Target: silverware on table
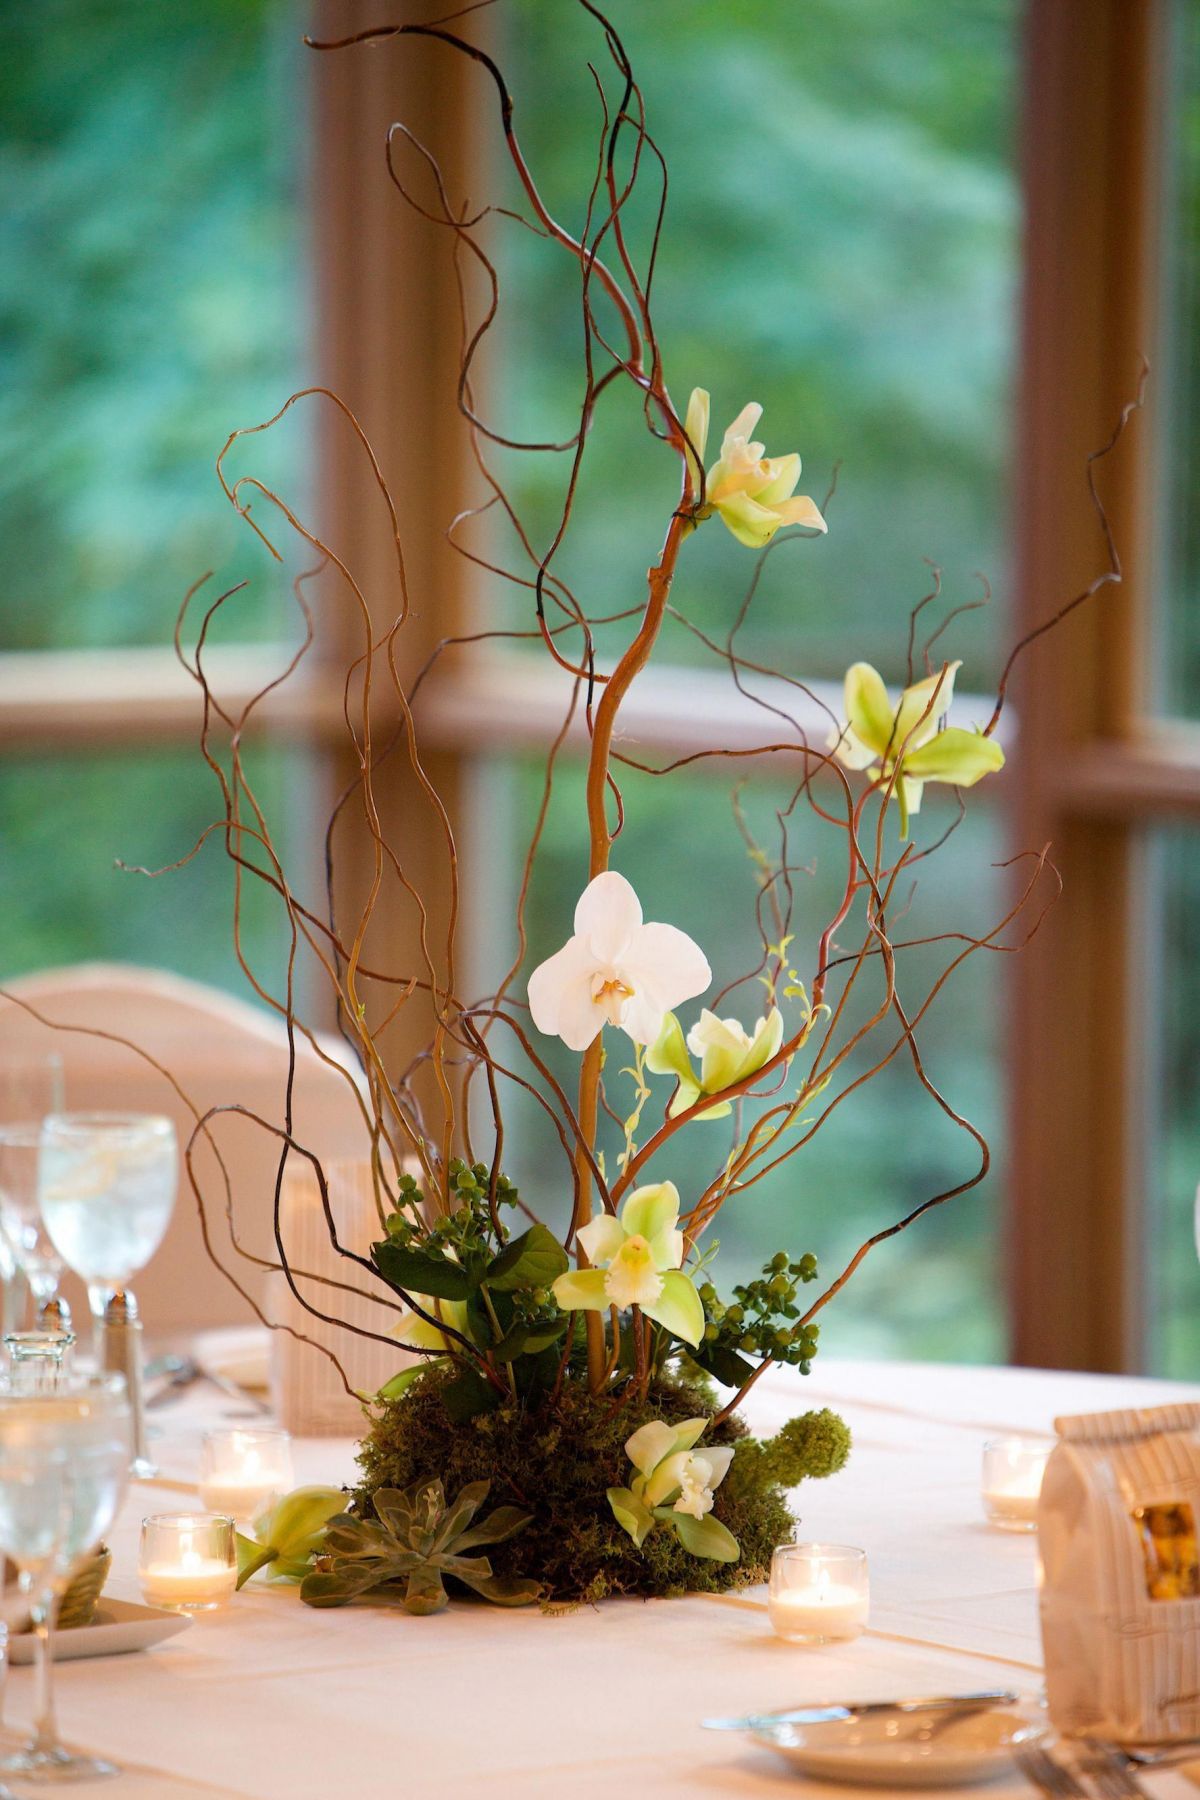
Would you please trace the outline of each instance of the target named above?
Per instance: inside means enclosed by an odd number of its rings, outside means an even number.
[[[831,1703],[749,1715],[706,1718],[700,1722],[705,1729],[746,1731],[777,1724],[813,1724],[843,1721],[859,1717],[886,1714],[910,1715],[931,1712],[967,1713],[1017,1703],[1019,1696],[1010,1690],[985,1690],[975,1693],[927,1698],[905,1698],[889,1701]]]
[[[1017,1742],[1013,1746],[1013,1757],[1020,1771],[1041,1794],[1055,1800],[1088,1800],[1087,1790],[1071,1770],[1056,1760],[1042,1744]]]
[[[269,1415],[272,1409],[269,1401],[243,1388],[233,1381],[206,1368],[193,1357],[178,1355],[163,1355],[147,1364],[145,1374],[148,1379],[160,1378],[163,1384],[146,1399],[145,1407],[156,1409],[182,1396],[186,1389],[199,1382],[205,1381],[241,1404],[263,1415]]]
[[[1092,1782],[1103,1800],[1148,1800],[1148,1792],[1137,1779],[1130,1762],[1125,1753],[1116,1746],[1095,1739],[1086,1739],[1082,1765],[1083,1771]]]

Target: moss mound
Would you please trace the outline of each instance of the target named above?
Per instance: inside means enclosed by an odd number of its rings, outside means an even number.
[[[809,1414],[763,1446],[748,1437],[745,1425],[734,1417],[706,1436],[705,1443],[738,1445],[730,1473],[715,1494],[714,1514],[740,1542],[742,1559],[733,1565],[690,1556],[670,1530],[656,1530],[639,1551],[611,1514],[604,1490],[627,1483],[631,1471],[624,1447],[633,1430],[654,1418],[674,1422],[717,1410],[712,1391],[705,1383],[667,1377],[653,1384],[645,1402],[593,1397],[580,1381],[568,1382],[554,1405],[505,1405],[459,1424],[449,1416],[440,1397],[448,1377],[431,1367],[397,1400],[375,1408],[358,1460],[363,1474],[352,1505],[356,1514],[371,1516],[371,1496],[381,1487],[405,1488],[415,1481],[440,1478],[449,1497],[470,1481],[490,1481],[489,1506],[512,1504],[534,1513],[532,1524],[489,1554],[496,1574],[540,1579],[550,1601],[594,1601],[617,1594],[661,1595],[723,1591],[765,1580],[774,1548],[792,1538],[794,1525],[781,1491],[809,1473],[829,1473],[846,1459],[850,1436],[834,1414]],[[820,1423],[797,1433],[806,1420]]]

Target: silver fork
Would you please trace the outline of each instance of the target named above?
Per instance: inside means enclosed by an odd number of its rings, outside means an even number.
[[[1014,1747],[1014,1756],[1020,1770],[1042,1794],[1056,1800],[1088,1800],[1087,1791],[1071,1770],[1059,1763],[1041,1745],[1017,1743]]]
[[[1123,1755],[1117,1750],[1097,1740],[1087,1739],[1084,1770],[1094,1782],[1104,1800],[1148,1800],[1147,1790],[1137,1779]]]

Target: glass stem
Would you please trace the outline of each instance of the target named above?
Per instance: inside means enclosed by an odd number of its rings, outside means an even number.
[[[35,1724],[30,1749],[39,1756],[53,1757],[60,1753],[54,1705],[52,1639],[59,1598],[58,1590],[52,1586],[45,1586],[30,1611],[35,1641]]]

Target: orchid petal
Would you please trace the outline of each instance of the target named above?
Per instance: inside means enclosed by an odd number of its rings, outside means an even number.
[[[763,409],[760,404],[752,402],[746,404],[726,430],[723,438],[722,455],[724,455],[726,446],[732,446],[739,439],[749,439],[762,416]]]
[[[569,1272],[555,1279],[551,1290],[560,1308],[565,1311],[582,1310],[606,1311],[610,1304],[605,1287],[606,1277],[604,1271],[592,1269]]]
[[[627,1232],[618,1219],[602,1211],[576,1233],[578,1242],[591,1263],[606,1262],[617,1254],[625,1240]]]
[[[760,505],[745,492],[735,492],[716,502],[719,516],[738,541],[751,548],[762,548],[769,542],[782,523],[778,514],[771,509]]]
[[[700,1098],[701,1092],[699,1084],[693,1079],[688,1081],[681,1081],[668,1107],[668,1117],[673,1118],[687,1110]],[[698,1119],[715,1116],[713,1111],[709,1110],[704,1113],[696,1115]],[[727,1105],[724,1110],[727,1114],[731,1110]]]
[[[735,1446],[716,1446],[703,1448],[693,1452],[696,1459],[705,1463],[709,1470],[707,1486],[714,1491],[725,1478],[735,1453]]]
[[[681,1426],[672,1427],[660,1420],[652,1420],[635,1431],[626,1442],[625,1450],[630,1460],[643,1476],[649,1477],[663,1460],[682,1449],[690,1449],[702,1433],[708,1422],[706,1417],[687,1421]],[[695,1434],[687,1436],[693,1426]]]
[[[827,533],[829,527],[815,502],[808,496],[795,496],[772,503],[782,526],[798,526]],[[759,494],[759,502],[766,504],[765,497]]]
[[[538,1030],[548,1035],[559,1035],[573,1051],[584,1051],[599,1033],[604,1023],[603,1011],[593,1001],[592,991],[596,965],[594,956],[581,937],[572,937],[560,950],[537,967],[530,976],[527,989],[531,1015]]]
[[[881,753],[862,740],[849,724],[840,729],[831,731],[827,741],[829,747],[844,767],[856,771],[868,769],[879,762]]]
[[[694,479],[698,480],[706,449],[710,417],[710,397],[708,392],[701,388],[694,388],[690,396],[684,426],[686,435],[689,441],[688,459]]]
[[[645,1315],[663,1326],[694,1348],[699,1346],[704,1334],[705,1322],[703,1307],[692,1281],[681,1269],[671,1269],[662,1274],[662,1291],[656,1300],[641,1307]]]
[[[740,1559],[741,1552],[737,1541],[725,1526],[710,1515],[699,1521],[684,1514],[672,1514],[671,1523],[683,1547],[690,1554],[708,1559],[733,1563]]]
[[[761,505],[775,507],[792,496],[801,473],[801,458],[796,452],[782,457],[768,460],[767,467],[769,474],[766,484],[753,492],[753,498]]]
[[[937,731],[939,722],[948,711],[953,701],[954,681],[962,662],[956,661],[905,690],[895,717],[893,748],[898,754],[907,742],[909,755],[930,740]]]
[[[686,1083],[694,1080],[692,1067],[688,1055],[680,1022],[673,1012],[668,1012],[658,1038],[646,1049],[645,1066],[653,1074],[674,1074],[682,1082]]]
[[[644,1501],[649,1508],[666,1504],[680,1486],[692,1452],[690,1448],[678,1450],[660,1461],[649,1476],[644,1490]]]
[[[680,1211],[680,1196],[674,1183],[669,1181],[658,1184],[650,1184],[637,1189],[625,1200],[621,1213],[621,1225],[626,1233],[640,1235],[651,1241],[662,1232],[674,1230]]]
[[[1002,767],[1005,759],[1001,746],[992,738],[958,727],[949,727],[939,733],[928,743],[905,758],[903,765],[905,774],[916,780],[939,780],[961,787],[972,786],[986,775]]]
[[[846,715],[851,732],[862,744],[871,748],[877,758],[886,754],[893,739],[894,711],[882,678],[872,666],[864,662],[852,664],[845,677],[844,695]]]
[[[608,870],[591,879],[577,903],[574,919],[575,935],[586,942],[598,963],[617,963],[631,939],[642,925],[642,909],[636,893],[627,879],[616,871]]]

